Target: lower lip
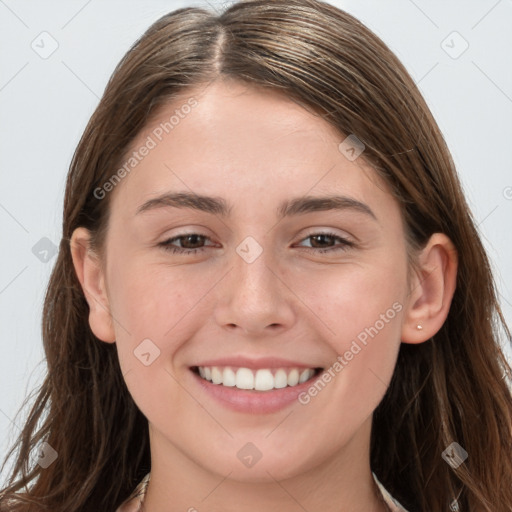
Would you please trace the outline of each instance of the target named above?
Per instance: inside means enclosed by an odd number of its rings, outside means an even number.
[[[222,405],[232,410],[239,412],[255,414],[264,414],[273,413],[283,409],[297,401],[300,394],[305,391],[321,376],[321,372],[317,374],[307,381],[301,384],[267,391],[245,390],[241,390],[235,387],[230,387],[219,384],[215,384],[202,378],[191,369],[191,372],[202,389],[216,400]]]

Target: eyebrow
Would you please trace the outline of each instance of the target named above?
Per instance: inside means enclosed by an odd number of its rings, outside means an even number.
[[[330,195],[326,196],[306,196],[284,201],[277,209],[278,218],[300,215],[313,212],[340,210],[352,210],[366,215],[377,221],[377,217],[367,204],[350,197],[337,195]],[[185,192],[177,192],[175,193],[167,193],[151,199],[142,204],[136,211],[136,215],[152,210],[165,207],[182,208],[189,208],[224,217],[231,215],[232,207],[221,197],[208,196]]]

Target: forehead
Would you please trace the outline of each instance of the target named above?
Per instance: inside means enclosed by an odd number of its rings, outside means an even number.
[[[220,81],[189,89],[157,112],[131,145],[123,163],[127,171],[126,176],[114,191],[114,196],[121,195],[125,206],[133,211],[144,201],[170,190],[240,198],[281,199],[290,195],[349,191],[361,200],[369,200],[371,195],[389,195],[377,175],[361,158],[351,161],[342,154],[338,146],[346,138],[320,117],[289,99],[282,93],[246,85],[235,81]]]

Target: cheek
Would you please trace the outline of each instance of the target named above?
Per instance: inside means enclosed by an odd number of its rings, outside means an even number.
[[[397,324],[396,318],[403,301],[406,282],[405,263],[400,261],[400,254],[388,264],[367,262],[363,264],[338,265],[324,273],[311,273],[301,280],[302,284],[298,285],[297,295],[303,297],[313,316],[325,326],[326,338],[343,348],[347,342],[377,323],[377,330],[383,330],[384,325]]]
[[[371,386],[380,380],[386,384],[392,375],[400,342],[402,315],[406,284],[405,258],[400,254],[396,254],[386,260],[382,258],[379,263],[357,264],[340,266],[324,276],[316,275],[303,282],[303,289],[297,294],[306,297],[308,308],[317,325],[321,325],[325,340],[333,350],[333,365],[337,356],[341,356],[343,369],[347,386],[351,387],[357,383],[357,394],[361,393],[366,385]]]
[[[172,330],[180,321],[207,293],[211,285],[210,278],[202,272],[188,270],[183,267],[174,267],[170,265],[155,265],[154,262],[134,258],[131,262],[124,262],[113,268],[109,280],[111,284],[111,302],[119,320],[124,322],[129,330],[140,335],[148,336],[152,335],[158,338],[171,334]]]
[[[344,269],[339,268],[324,278],[318,276],[303,284],[302,296],[307,297],[307,304],[316,318],[316,325],[323,325],[322,332],[328,333],[322,339],[331,347],[333,356],[318,384],[312,385],[300,399],[301,404],[313,411],[323,411],[324,416],[329,416],[328,434],[334,446],[345,443],[350,432],[354,432],[366,418],[370,416],[382,399],[393,374],[399,348],[404,294],[407,279],[398,254],[394,263],[366,266],[352,265]],[[295,428],[300,429],[299,414]]]
[[[209,301],[212,284],[219,281],[219,273],[208,269],[199,271],[197,267],[175,266],[154,263],[143,258],[134,257],[120,262],[111,268],[109,276],[110,300],[113,314],[120,362],[125,372],[132,367],[139,368],[139,361],[133,358],[145,347],[138,348],[143,341],[152,350],[161,357],[155,360],[155,368],[165,361],[171,372],[180,364],[179,351],[182,344],[192,337],[203,321],[207,321],[207,309],[212,306]]]
[[[178,353],[181,345],[193,335],[194,322],[187,322],[192,311],[197,315],[198,304],[211,286],[196,279],[191,287],[190,274],[181,269],[164,266],[157,267],[142,259],[135,259],[121,262],[111,269],[109,277],[112,312],[115,318],[116,341],[121,369],[127,386],[133,399],[143,413],[154,420],[160,418],[168,422],[167,414],[170,409],[179,410],[186,405],[186,395],[179,384],[176,369],[179,365]]]

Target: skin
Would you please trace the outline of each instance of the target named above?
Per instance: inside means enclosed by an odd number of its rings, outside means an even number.
[[[168,106],[139,135],[132,148],[140,147],[154,128],[193,96],[199,103],[111,192],[111,212],[103,259],[88,249],[89,233],[82,227],[74,232],[71,243],[74,265],[90,307],[90,326],[98,339],[116,344],[124,379],[137,405],[149,421],[152,465],[145,506],[147,512],[196,510],[248,512],[266,510],[378,511],[386,510],[374,487],[369,462],[369,444],[373,411],[382,399],[392,376],[400,343],[422,343],[435,334],[445,321],[455,287],[457,260],[452,242],[438,232],[417,256],[421,269],[408,284],[404,227],[398,203],[361,157],[351,162],[337,148],[345,138],[320,118],[280,94],[229,81],[220,81],[191,90]],[[396,301],[403,307],[308,405],[295,404],[275,413],[257,415],[230,411],[209,398],[197,385],[189,367],[207,359],[240,354],[254,358],[270,355],[300,361],[312,367],[329,368],[365,328],[372,326]],[[279,220],[275,210],[282,201],[307,195],[320,196],[334,193],[350,196],[368,205],[378,219],[353,210],[314,212]],[[174,190],[222,197],[233,207],[229,218],[195,210],[164,207],[137,214],[137,208],[149,199]],[[193,232],[209,237],[203,241],[182,239],[172,243],[177,247],[204,247],[204,251],[188,255],[174,254],[157,244],[171,238]],[[160,349],[160,355],[147,367],[132,352],[147,337]],[[235,250],[248,235],[254,238],[264,251],[249,264]],[[263,457],[249,469],[236,456],[247,442],[253,442]],[[337,237],[318,240],[310,236],[327,231],[355,243],[344,250],[321,253],[318,249],[341,246]]]

